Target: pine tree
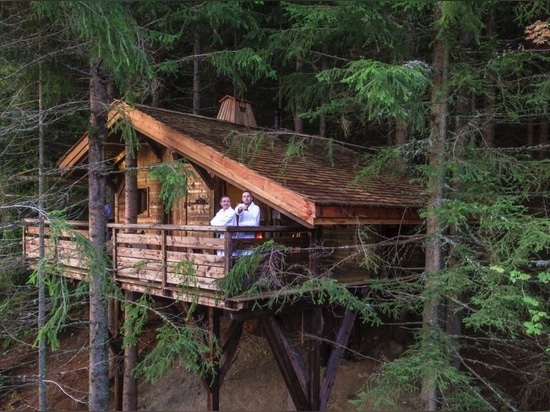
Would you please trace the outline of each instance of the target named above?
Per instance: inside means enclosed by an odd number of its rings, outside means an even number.
[[[107,137],[107,115],[110,103],[109,82],[114,81],[122,87],[128,86],[127,79],[150,72],[147,58],[139,47],[138,28],[127,7],[121,2],[99,2],[77,3],[68,2],[64,3],[34,3],[37,10],[62,25],[69,23],[67,32],[86,43],[89,51],[90,72],[89,94],[90,98],[89,163],[89,206],[89,236],[92,243],[96,248],[96,254],[92,261],[89,280],[90,331],[89,410],[109,410],[109,375],[108,338],[107,281],[108,273],[105,265],[106,221],[104,206],[106,202],[105,183],[106,170],[105,166],[104,143]]]

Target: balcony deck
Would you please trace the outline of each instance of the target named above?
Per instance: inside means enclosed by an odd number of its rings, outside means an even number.
[[[275,292],[269,291],[258,295],[225,296],[216,282],[225,276],[233,266],[239,251],[260,245],[271,239],[287,248],[285,265],[298,263],[309,268],[314,267],[313,254],[313,230],[300,227],[266,226],[245,229],[256,234],[254,238],[234,238],[235,233],[242,232],[242,228],[235,227],[127,224],[109,223],[106,249],[112,263],[111,272],[122,289],[232,310],[245,309],[251,301],[266,299]],[[63,230],[55,236],[50,225],[45,226],[45,254],[47,261],[61,263],[63,276],[86,281],[88,274],[88,266],[82,248],[76,240],[77,233],[88,238],[88,222],[71,221],[71,231]],[[37,221],[28,221],[24,231],[23,240],[25,258],[31,268],[35,268],[39,257],[39,229]],[[353,279],[348,279],[346,283],[354,283]]]

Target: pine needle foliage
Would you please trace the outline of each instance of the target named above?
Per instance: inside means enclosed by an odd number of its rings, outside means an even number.
[[[122,326],[123,344],[124,347],[135,346],[137,345],[139,336],[149,318],[148,317],[153,303],[151,297],[147,294],[142,294],[138,299],[130,301],[126,300],[121,300],[121,310],[123,310],[125,314],[124,322]]]
[[[187,161],[182,159],[168,163],[162,163],[152,166],[149,174],[149,178],[154,181],[158,181],[162,184],[159,196],[163,203],[165,213],[169,213],[176,205],[178,201],[189,194],[188,181],[191,178],[196,178],[194,172],[186,165]]]
[[[338,305],[359,313],[363,321],[373,324],[378,324],[380,320],[375,308],[369,303],[369,299],[359,294],[355,294],[343,285],[338,283],[327,274],[313,274],[304,264],[286,264],[286,256],[289,252],[288,248],[271,239],[261,245],[251,249],[252,253],[248,255],[239,256],[228,274],[216,282],[222,293],[229,296],[245,295],[265,297],[265,301],[261,304],[259,300],[254,301],[254,307],[259,309],[263,307],[278,311],[304,300],[309,301],[316,305],[325,306]]]
[[[127,119],[126,114],[123,110],[119,110],[115,104],[113,107],[118,110],[117,111],[118,116],[120,116],[120,120],[114,123],[111,130],[112,134],[119,132],[122,137],[122,141],[129,144],[130,150],[130,154],[135,157],[139,151],[140,147],[140,142],[136,132],[131,123],[129,119]]]
[[[365,390],[360,393],[359,398],[350,402],[355,405],[361,410],[366,410],[364,405],[373,405],[376,410],[399,408],[399,398],[406,393],[411,400],[418,396],[418,389],[421,385],[423,376],[430,374],[435,376],[435,381],[442,394],[442,410],[461,410],[468,411],[491,410],[491,405],[480,396],[479,391],[469,378],[450,364],[448,352],[442,348],[448,348],[452,343],[444,331],[437,329],[428,334],[420,332],[414,345],[410,346],[402,356],[367,378]],[[412,405],[413,408],[421,405]]]
[[[189,371],[199,372],[200,376],[214,375],[213,363],[209,359],[210,349],[209,342],[216,340],[210,338],[208,332],[200,328],[174,324],[165,319],[165,321],[162,326],[157,329],[157,344],[137,366],[133,371],[133,376],[137,378],[143,376],[149,381],[154,384],[160,379],[169,368],[176,364],[182,365]],[[221,349],[215,346],[214,350],[219,357]]]
[[[198,290],[199,287],[196,275],[196,268],[194,262],[189,260],[183,260],[178,262],[174,265],[173,272],[180,280],[178,285],[191,291],[192,297],[187,314],[187,320],[189,320],[195,311],[198,304],[199,295]]]
[[[153,74],[152,67],[144,50],[131,40],[139,38],[148,43],[153,31],[141,30],[124,2],[96,2],[89,1],[81,3],[67,2],[31,2],[33,10],[39,15],[52,21],[64,24],[69,20],[71,29],[63,32],[66,36],[79,39],[86,44],[86,49],[105,62],[105,66],[109,68],[117,84],[124,88],[126,92],[130,92],[131,88],[130,83],[139,79],[150,80]]]
[[[188,371],[196,372],[201,376],[214,376],[214,365],[209,354],[212,350],[217,356],[221,354],[221,349],[215,337],[211,336],[208,331],[196,325],[189,324],[189,320],[194,316],[198,301],[191,302],[183,318],[172,316],[168,312],[156,309],[154,300],[147,294],[143,294],[136,300],[124,300],[119,292],[117,298],[121,303],[126,316],[121,328],[124,347],[137,345],[140,335],[151,318],[156,317],[161,319],[163,325],[156,329],[156,345],[151,351],[146,353],[132,372],[134,378],[142,377],[154,384],[175,364],[183,365]],[[181,261],[176,264],[175,271],[181,278],[181,287],[188,288],[196,288],[196,271],[192,261]]]
[[[87,268],[89,272],[98,271],[105,274],[107,280],[111,278],[107,276],[110,261],[103,250],[99,250],[84,236],[73,227],[58,213],[51,213],[49,221],[49,233],[46,243],[44,258],[37,262],[37,269],[34,270],[29,279],[29,284],[37,285],[39,271],[43,270],[45,277],[45,285],[51,305],[49,316],[43,328],[38,331],[36,342],[43,338],[50,344],[53,350],[57,349],[60,345],[59,334],[65,327],[67,319],[75,305],[79,305],[87,301],[88,290],[86,282],[81,282],[74,288],[63,275],[64,262],[69,258],[79,262],[79,266]],[[106,298],[116,293],[117,289],[113,281],[107,281],[101,295]],[[69,257],[58,245],[61,240],[70,242],[76,247]]]
[[[408,121],[414,130],[421,130],[425,124],[426,107],[421,97],[426,95],[431,84],[428,67],[425,63],[418,61],[407,62],[402,65],[389,64],[374,60],[360,59],[350,63],[345,69],[333,69],[324,71],[317,76],[318,80],[322,82],[338,82],[349,87],[356,104],[363,108],[358,114],[363,121],[382,121],[390,119],[399,119]]]
[[[236,296],[242,294],[254,295],[275,288],[283,282],[284,270],[283,272],[284,260],[284,255],[288,249],[283,245],[279,245],[272,239],[252,249],[252,254],[239,256],[230,270],[224,277],[216,280],[215,282],[222,292],[228,296]],[[263,273],[259,273],[263,267]]]
[[[232,132],[224,139],[224,143],[228,145],[228,152],[238,157],[239,161],[252,166],[260,150],[273,150],[273,140],[264,133],[254,132],[250,134],[244,134],[236,132]]]
[[[245,47],[238,50],[232,51],[228,50],[210,55],[210,61],[215,66],[217,74],[221,76],[225,76],[231,78],[238,93],[244,94],[248,88],[250,83],[254,84],[261,79],[274,79],[277,77],[276,73],[273,69],[266,61],[263,56],[259,55],[253,48]]]

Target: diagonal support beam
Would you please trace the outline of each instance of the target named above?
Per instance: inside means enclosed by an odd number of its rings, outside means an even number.
[[[312,409],[306,391],[306,369],[304,361],[296,345],[290,338],[281,321],[272,316],[262,318],[262,326],[269,344],[295,406],[298,411],[311,411]]]
[[[243,325],[243,321],[232,321],[229,327],[226,332],[226,339],[222,346],[222,356],[220,361],[219,376],[219,382],[220,388],[223,383],[225,377],[232,363],[235,358],[237,351],[239,342],[242,335]]]
[[[337,370],[339,368],[344,351],[348,343],[355,320],[357,315],[357,311],[346,310],[339,329],[336,341],[329,358],[321,386],[319,411],[324,412],[327,406],[330,395],[335,382]]]

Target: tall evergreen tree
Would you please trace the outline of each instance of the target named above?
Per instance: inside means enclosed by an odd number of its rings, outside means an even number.
[[[127,79],[136,79],[136,75],[143,76],[150,72],[149,61],[139,46],[138,27],[128,8],[123,2],[91,2],[35,3],[36,9],[61,25],[68,25],[67,32],[81,41],[89,53],[90,75],[89,94],[90,98],[89,163],[88,185],[89,189],[89,236],[96,249],[96,255],[92,262],[89,280],[90,328],[89,406],[91,410],[109,410],[109,380],[107,287],[108,283],[108,274],[104,256],[106,239],[106,217],[104,213],[104,206],[106,202],[105,181],[106,171],[104,146],[107,136],[107,115],[110,103],[109,88],[109,81],[115,81],[122,90],[130,85]]]

